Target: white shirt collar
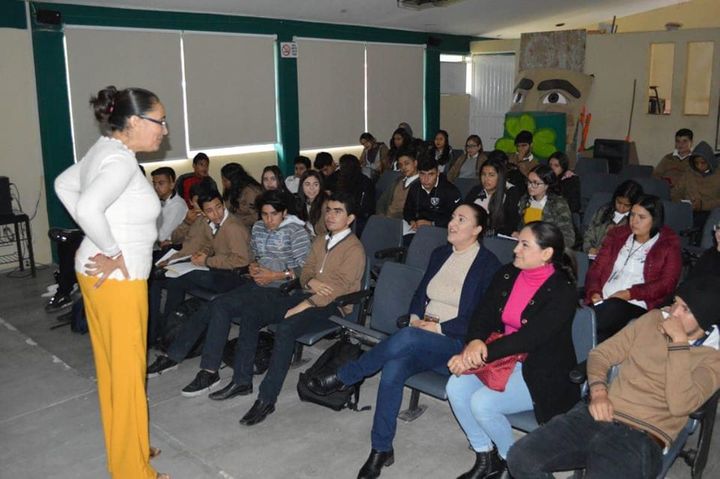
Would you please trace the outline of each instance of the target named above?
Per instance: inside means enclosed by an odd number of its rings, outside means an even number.
[[[404,187],[406,187],[406,188],[413,182],[417,179],[419,178],[419,174],[415,174],[414,176],[410,177],[406,177],[404,180]]]
[[[532,161],[534,158],[534,156],[531,152],[530,155],[522,159],[522,161]]]
[[[333,235],[329,234],[331,233],[326,234],[325,238],[327,242],[326,245],[326,250],[330,250],[335,246],[341,241],[352,233],[351,227]]]
[[[218,226],[214,222],[210,221],[209,224],[210,227],[213,235],[217,234],[217,232],[221,226],[222,226],[229,216],[229,211],[226,207],[225,209],[223,218]]]
[[[677,159],[683,160],[687,159],[692,153],[692,151],[687,154],[688,155],[682,156],[680,155],[677,149],[674,149],[673,152],[673,156],[679,158]]]

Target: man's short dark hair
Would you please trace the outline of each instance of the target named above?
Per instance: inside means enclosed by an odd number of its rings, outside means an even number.
[[[207,194],[215,188],[212,181],[208,176],[197,183],[193,184],[190,188],[189,193],[191,199],[194,196],[203,196]]]
[[[517,134],[514,141],[515,145],[526,143],[524,144],[532,144],[533,140],[533,134],[527,130],[523,130]]]
[[[356,209],[355,200],[352,194],[341,191],[335,191],[330,197],[327,201],[334,201],[339,202],[343,204],[348,215],[356,215]]]
[[[438,163],[434,156],[428,155],[422,155],[418,160],[418,171],[429,171],[434,169],[438,169]]]
[[[334,162],[332,155],[328,152],[322,151],[317,154],[314,161],[314,168],[318,170],[330,165]]]
[[[151,172],[151,176],[158,176],[162,175],[167,176],[170,180],[174,182],[176,179],[176,174],[173,168],[169,167],[159,167]]]
[[[690,139],[692,142],[694,134],[692,130],[686,128],[682,128],[676,132],[675,137],[686,137]]]
[[[309,158],[301,155],[296,157],[294,161],[294,165],[300,164],[300,163],[304,165],[307,169],[311,169],[311,163]]]
[[[201,152],[200,152],[195,155],[192,162],[193,166],[194,166],[201,162],[202,161],[207,161],[209,164],[209,158],[205,153]]]
[[[276,190],[268,190],[259,195],[256,200],[256,207],[259,213],[264,205],[271,205],[275,211],[281,212],[288,211],[288,195],[279,189]]]
[[[199,194],[197,202],[201,209],[203,209],[205,203],[211,202],[215,199],[219,199],[222,204],[222,197],[220,193],[217,189],[213,188],[200,194]]]

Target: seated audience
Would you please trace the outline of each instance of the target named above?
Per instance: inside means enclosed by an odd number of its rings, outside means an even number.
[[[551,155],[548,161],[548,165],[553,171],[557,179],[554,189],[555,193],[565,198],[572,213],[580,213],[581,209],[581,198],[580,179],[573,171],[569,169],[569,159],[565,153],[558,151]]]
[[[310,249],[310,239],[301,220],[289,214],[285,196],[276,191],[270,191],[262,194],[257,200],[262,219],[253,226],[250,246],[255,259],[249,266],[250,280],[205,304],[185,323],[167,350],[167,354],[159,356],[147,371],[148,377],[153,377],[171,369],[184,360],[202,334],[207,330],[199,371],[194,380],[181,391],[184,397],[195,397],[207,391],[219,383],[220,379],[218,372],[233,318],[254,301],[254,295],[259,294],[266,288],[275,288],[287,281],[299,276]],[[241,384],[234,380],[225,388],[210,395],[211,399],[219,400],[250,393],[253,387],[244,389],[232,386]]]
[[[675,135],[675,148],[672,153],[665,155],[655,167],[653,173],[654,178],[667,180],[672,189],[676,186],[685,173],[690,167],[688,160],[692,153],[693,139],[693,131],[686,128],[677,131]]]
[[[490,215],[486,232],[487,236],[498,234],[511,235],[519,221],[518,202],[521,195],[520,189],[506,181],[507,171],[504,162],[488,158],[482,165],[480,171],[480,185],[473,187],[466,196],[465,202],[471,202],[481,206]]]
[[[494,277],[482,301],[470,320],[464,351],[452,357],[447,365],[453,374],[446,387],[452,409],[476,455],[475,465],[460,478],[499,478],[506,467],[505,460],[514,441],[512,429],[505,415],[525,411],[533,411],[538,422],[544,423],[554,416],[568,411],[580,398],[580,388],[568,380],[569,372],[577,365],[572,339],[572,324],[577,304],[574,272],[565,250],[563,235],[556,225],[545,222],[531,222],[521,230],[513,263],[502,267]],[[505,385],[492,383],[492,389],[476,375],[493,366],[493,361],[520,354]],[[490,343],[488,338],[493,332],[503,335]]]
[[[352,199],[348,194],[336,193],[327,202],[325,219],[329,235],[316,237],[300,276],[300,283],[308,292],[288,296],[269,288],[254,293],[239,314],[240,324],[233,381],[236,386],[248,389],[252,389],[253,367],[259,331],[270,324],[277,324],[274,343],[269,368],[260,385],[258,397],[252,407],[240,420],[241,425],[251,426],[262,421],[275,410],[275,404],[290,366],[296,338],[319,327],[330,316],[339,312],[333,301],[339,296],[360,290],[364,273],[366,256],[362,245],[350,228],[355,218]]]
[[[447,130],[438,130],[431,145],[430,154],[435,157],[435,158],[438,163],[439,172],[444,173],[448,165],[453,159],[453,153],[452,148],[449,142],[449,136]]]
[[[371,179],[362,173],[362,169],[359,161],[356,156],[349,154],[345,154],[340,157],[336,191],[351,195],[355,209],[355,232],[358,237],[361,236],[368,219],[375,211],[375,188]]]
[[[693,209],[694,227],[702,229],[712,209],[720,207],[720,174],[714,171],[710,163],[701,155],[691,155],[688,161],[689,167],[680,178],[677,185],[671,189],[671,196],[673,201],[690,201]]]
[[[359,159],[362,168],[369,168],[372,172],[373,178],[376,178],[385,171],[390,169],[390,164],[388,160],[389,150],[386,144],[377,141],[375,137],[370,132],[365,132],[361,134],[359,142],[364,147]]]
[[[494,274],[502,266],[494,254],[481,246],[481,238],[487,219],[486,211],[474,204],[462,204],[456,208],[448,227],[448,245],[437,248],[431,255],[429,265],[410,305],[410,325],[398,331],[353,362],[347,363],[334,374],[311,381],[307,387],[316,394],[325,395],[341,389],[345,389],[369,376],[382,372],[376,403],[371,439],[371,454],[359,472],[359,477],[379,477],[383,465],[389,465],[394,459],[393,446],[398,412],[401,406],[405,381],[415,374],[440,368],[446,365],[450,357],[462,351],[469,318],[479,303]]]
[[[701,276],[716,277],[720,275],[720,223],[712,225],[713,233],[713,245],[704,252],[697,261],[694,266],[689,272],[688,279]]]
[[[292,176],[288,176],[285,180],[285,185],[288,191],[293,194],[297,194],[299,189],[300,180],[305,172],[311,169],[311,164],[309,158],[305,156],[300,155],[295,158],[294,163],[294,173]]]
[[[412,140],[412,134],[410,134],[403,128],[397,128],[393,133],[390,143],[390,148],[388,152],[388,160],[389,169],[393,170],[397,170],[397,162],[401,152],[410,148]]]
[[[250,229],[258,219],[258,212],[256,206],[256,199],[262,192],[262,186],[250,175],[246,171],[242,166],[238,165],[238,168],[230,174],[230,186],[225,192],[224,199],[230,212],[237,216],[245,227]]]
[[[312,237],[319,236],[324,236],[327,232],[324,215],[325,210],[325,206],[328,196],[323,185],[323,177],[321,173],[315,170],[308,170],[301,179],[301,186],[298,193],[298,217],[305,222],[306,229]]]
[[[465,153],[460,156],[449,164],[447,174],[448,181],[453,182],[458,178],[468,178],[475,179],[479,177],[480,169],[487,157],[483,150],[482,139],[477,135],[473,134],[466,139],[465,146]]]
[[[185,201],[179,196],[175,190],[175,173],[173,169],[169,167],[160,167],[151,172],[153,186],[161,203],[161,212],[157,220],[158,234],[158,238],[157,242],[160,249],[165,249],[172,245],[171,237],[173,232],[183,221],[188,211]]]
[[[187,211],[183,220],[172,232],[171,237],[171,244],[176,245],[182,245],[186,240],[192,226],[198,219],[204,216],[203,212],[198,203],[198,198],[208,194],[214,190],[213,184],[208,177],[193,185],[190,190],[190,206]]]
[[[631,208],[628,225],[617,227],[609,231],[595,260],[591,265],[586,277],[585,290],[585,303],[592,305],[596,313],[598,342],[605,340],[623,328],[629,321],[642,315],[648,310],[659,306],[674,290],[678,283],[682,266],[680,242],[678,235],[664,223],[663,203],[660,199],[651,195],[642,195]]]
[[[583,241],[583,250],[590,255],[597,255],[600,248],[605,237],[609,231],[616,227],[628,224],[628,217],[632,206],[643,193],[642,187],[635,180],[626,180],[617,187],[614,192],[610,201],[604,206],[600,208],[595,212],[585,233]]]
[[[338,166],[332,156],[329,152],[318,152],[313,163],[315,169],[321,173],[323,177],[323,184],[326,192],[330,193],[334,191],[337,184],[338,174]]]
[[[377,203],[376,210],[376,214],[392,218],[403,219],[403,210],[410,186],[419,179],[416,154],[413,149],[409,149],[402,152],[398,160],[398,168],[401,173],[394,181],[392,185],[383,192]]]
[[[447,227],[453,210],[462,199],[459,190],[451,183],[447,179],[444,174],[439,173],[437,161],[432,157],[424,156],[418,160],[419,181],[411,183],[403,210],[403,218],[409,224],[410,235],[414,234],[419,227],[426,226],[432,226]]]
[[[587,367],[590,390],[589,403],[579,402],[568,413],[558,416],[518,441],[509,452],[508,465],[514,479],[553,478],[552,471],[585,469],[585,477],[655,479],[661,470],[663,451],[672,444],[688,421],[688,415],[700,407],[720,386],[720,353],[718,349],[718,314],[720,298],[712,282],[699,278],[687,281],[677,289],[674,305],[667,309],[650,311],[590,352]],[[608,385],[607,379],[611,366],[620,365],[617,377]]]
[[[183,301],[188,290],[199,288],[215,293],[226,292],[238,286],[242,280],[242,272],[247,269],[250,259],[248,230],[235,215],[231,214],[225,207],[220,194],[216,189],[198,197],[198,204],[204,213],[204,218],[196,220],[191,227],[182,249],[169,258],[170,260],[190,256],[190,261],[194,266],[209,268],[190,271],[176,278],[168,278],[164,283],[167,293],[164,310],[167,315],[175,310]],[[163,282],[152,282],[150,302],[155,310],[151,311],[151,321],[160,322],[160,290]],[[167,262],[162,262],[159,267],[167,266]]]
[[[517,167],[518,170],[527,178],[531,170],[540,164],[534,157],[532,150],[533,136],[531,132],[524,130],[516,135],[515,142],[517,152],[509,157],[509,162]]]
[[[523,195],[518,203],[520,219],[518,229],[522,229],[525,224],[540,220],[555,224],[562,231],[565,243],[570,248],[575,242],[575,233],[569,206],[564,198],[552,192],[552,187],[557,180],[551,168],[542,164],[533,168],[528,175],[527,194]],[[514,232],[513,236],[518,235]]]
[[[213,188],[217,189],[217,186],[214,181],[209,175],[209,157],[204,153],[201,152],[196,154],[192,161],[193,172],[184,174],[177,178],[176,184],[177,192],[187,203],[188,208],[192,207],[190,200],[191,200],[190,189],[193,185],[198,183],[205,178],[209,178],[212,183]]]

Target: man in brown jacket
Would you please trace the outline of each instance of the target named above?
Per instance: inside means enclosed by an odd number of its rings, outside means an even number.
[[[329,234],[316,238],[300,275],[300,285],[305,291],[301,294],[285,296],[273,287],[257,292],[254,302],[243,311],[240,317],[240,328],[236,350],[238,370],[234,372],[239,379],[236,383],[252,388],[253,367],[259,331],[270,324],[278,324],[269,368],[259,388],[258,399],[240,421],[242,425],[251,426],[262,421],[275,410],[275,403],[289,369],[296,339],[302,335],[322,327],[329,317],[340,312],[333,302],[337,297],[360,290],[366,259],[363,246],[349,227],[355,219],[352,196],[337,192],[326,203],[325,220]]]
[[[653,177],[666,180],[670,183],[671,188],[675,188],[686,171],[690,169],[688,160],[692,152],[693,142],[693,133],[691,129],[683,128],[676,132],[675,137],[675,148],[672,153],[665,155],[655,167],[653,173]]]
[[[720,356],[718,327],[720,297],[714,289],[715,283],[707,278],[695,278],[686,282],[677,289],[674,305],[667,310],[651,310],[594,349],[589,355],[587,367],[590,390],[590,403],[580,402],[569,412],[553,419],[515,444],[509,454],[508,463],[514,479],[550,478],[553,471],[585,468],[588,476],[596,478],[655,478],[661,469],[663,450],[671,445],[687,422],[688,416],[710,398],[720,386]],[[618,376],[608,385],[608,373],[613,365],[620,365]]]
[[[204,215],[192,223],[181,250],[173,255],[170,259],[188,258],[189,263],[197,268],[178,277],[170,278],[165,281],[153,281],[150,290],[150,319],[148,340],[152,344],[163,321],[160,312],[160,295],[162,287],[166,289],[167,294],[164,311],[166,315],[175,310],[183,301],[188,290],[198,288],[217,293],[223,293],[235,288],[244,281],[242,274],[246,272],[251,259],[249,232],[239,219],[225,208],[221,195],[216,189],[200,193],[197,202]],[[163,267],[167,265],[166,261],[157,266]]]

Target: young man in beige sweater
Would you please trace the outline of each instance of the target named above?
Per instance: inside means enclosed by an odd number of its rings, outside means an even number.
[[[671,445],[687,422],[688,416],[710,398],[720,386],[720,359],[718,326],[720,297],[714,289],[714,282],[708,278],[692,278],[679,287],[672,307],[665,310],[651,310],[594,349],[588,359],[589,403],[580,402],[568,413],[554,418],[545,425],[517,442],[510,451],[508,459],[509,468],[515,479],[550,478],[555,470],[586,469],[588,477],[607,478],[655,478],[661,469],[663,451]],[[613,365],[620,365],[618,376],[609,385],[606,376]]]
[[[258,399],[240,421],[242,425],[251,426],[262,421],[275,410],[275,403],[289,369],[296,339],[302,335],[322,327],[330,316],[341,314],[333,302],[337,297],[359,290],[365,269],[365,253],[362,245],[350,227],[355,218],[352,197],[336,192],[326,203],[325,221],[329,233],[314,240],[308,257],[302,269],[299,280],[304,293],[286,296],[273,287],[257,292],[252,303],[240,315],[240,328],[236,352],[235,383],[252,392],[253,367],[259,331],[270,324],[277,324],[274,344],[268,371],[259,387]]]

